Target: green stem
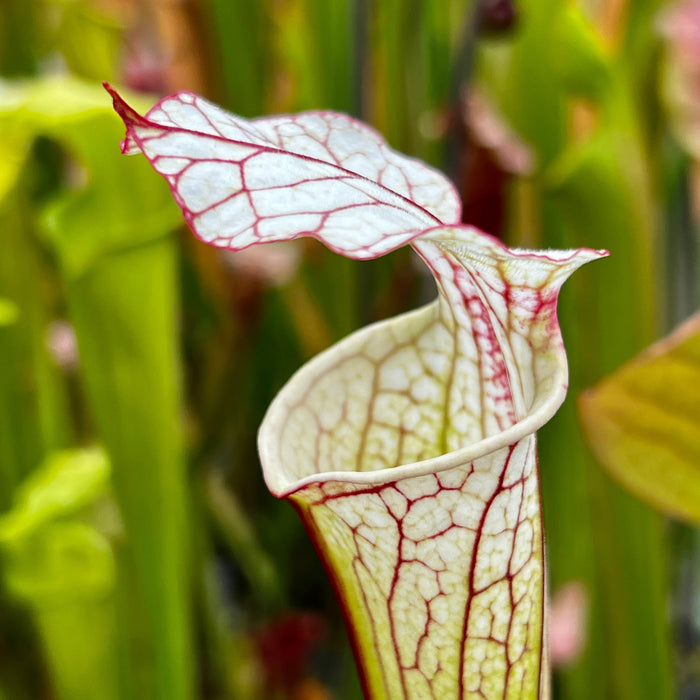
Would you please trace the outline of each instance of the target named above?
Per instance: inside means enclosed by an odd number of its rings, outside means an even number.
[[[181,406],[180,367],[177,340],[177,292],[175,240],[167,238],[119,253],[106,254],[80,278],[66,280],[69,307],[76,329],[87,392],[102,440],[108,450],[113,467],[113,482],[126,533],[126,543],[121,553],[121,620],[131,636],[138,634],[138,644],[129,646],[131,657],[125,663],[136,669],[125,697],[146,697],[161,700],[187,700],[193,697],[194,674],[189,581],[190,542],[188,526],[187,480],[183,458],[180,417]]]

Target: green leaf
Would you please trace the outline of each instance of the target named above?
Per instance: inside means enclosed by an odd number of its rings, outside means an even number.
[[[45,523],[34,534],[12,543],[5,548],[3,559],[4,584],[9,593],[30,607],[34,615],[34,623],[40,636],[55,697],[59,700],[90,700],[97,697],[106,700],[118,700],[118,667],[115,643],[115,626],[116,616],[114,607],[115,563],[110,544],[102,534],[87,524],[70,520]]]
[[[41,640],[56,697],[62,700],[88,700],[95,697],[117,700],[117,672],[114,621],[115,562],[111,546],[105,536],[87,523],[78,520],[76,513],[104,493],[108,483],[109,467],[104,453],[99,448],[55,453],[21,485],[15,496],[15,505],[0,521],[0,546],[4,589],[30,608]]]
[[[13,324],[19,316],[19,310],[16,304],[9,300],[8,299],[0,298],[0,327]]]
[[[13,109],[21,109],[26,83],[6,83],[0,80],[0,126],[3,135],[0,141],[0,235],[3,250],[0,263],[0,397],[0,507],[8,508],[15,488],[41,461],[48,451],[66,446],[69,440],[71,416],[67,404],[64,378],[50,358],[46,341],[46,329],[55,308],[55,292],[50,262],[34,237],[36,205],[32,195],[40,182],[50,180],[51,163],[42,157],[47,149],[32,150],[32,130],[25,120],[8,118]]]
[[[700,402],[698,392],[700,384],[700,314],[696,314],[667,338],[656,344],[582,395],[580,401],[580,413],[590,447],[603,466],[627,489],[660,510],[672,516],[700,524]]]
[[[44,233],[54,247],[65,271],[71,277],[81,275],[99,256],[144,244],[170,233],[180,220],[166,185],[152,174],[146,164],[136,159],[119,158],[118,142],[124,131],[99,86],[74,79],[54,77],[30,82],[2,85],[0,108],[0,127],[13,135],[9,152],[10,164],[0,168],[0,197],[18,173],[23,152],[33,137],[44,136],[58,142],[75,160],[71,173],[76,187],[63,191],[44,213]],[[123,186],[127,181],[130,185],[128,193]]]
[[[104,536],[88,525],[80,522],[56,522],[44,525],[40,533],[10,548],[6,563],[5,580],[10,591],[16,596],[40,606],[53,602],[79,599],[89,595],[102,596],[113,588],[114,580],[114,561],[110,545]]]
[[[166,184],[151,172],[146,162],[122,157],[118,144],[124,131],[100,85],[56,77],[4,86],[0,107],[0,129],[16,135],[10,146],[17,153],[39,135],[56,143],[66,152],[66,184],[41,213],[41,232],[59,261],[70,316],[76,331],[81,360],[81,369],[90,409],[114,468],[113,486],[126,532],[126,542],[120,550],[120,638],[118,650],[124,697],[191,698],[194,670],[190,625],[186,489],[179,420],[181,407],[177,345],[177,247],[172,232],[181,221]]]
[[[106,491],[109,480],[109,464],[105,454],[100,448],[79,450],[69,450],[52,454],[19,488],[15,497],[15,504],[9,513],[0,518],[0,543],[19,540],[33,533],[44,524],[60,516],[68,515],[78,510],[91,502]]]
[[[87,0],[72,0],[68,2],[61,2],[60,15],[60,22],[54,38],[57,48],[65,59],[71,73],[100,82],[113,77],[122,52],[121,41],[122,28],[116,20],[94,3]]]
[[[559,59],[557,67],[563,80],[565,89],[574,94],[599,100],[612,85],[611,67],[603,49],[602,39],[593,26],[587,20],[578,6],[568,2],[561,10],[555,28],[555,50]]]
[[[187,477],[182,452],[181,402],[177,332],[177,249],[172,235],[123,252],[103,256],[83,275],[66,281],[68,309],[76,330],[88,404],[113,466],[112,481],[127,537],[120,551],[120,584],[124,585],[123,597],[119,597],[122,645],[132,677],[125,696],[185,700],[193,697],[194,656],[190,617],[190,538]]]
[[[30,142],[30,130],[27,125],[16,120],[3,118],[21,105],[21,90],[18,86],[0,80],[0,121],[3,127],[3,137],[1,146],[0,171],[0,203],[4,202],[17,183],[28,155]]]

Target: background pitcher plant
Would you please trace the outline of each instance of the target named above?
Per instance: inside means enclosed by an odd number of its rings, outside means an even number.
[[[451,184],[437,171],[391,150],[376,132],[342,114],[315,112],[247,121],[227,113],[190,92],[167,97],[142,117],[108,86],[127,129],[123,152],[142,152],[167,181],[193,232],[206,243],[233,250],[310,235],[345,257],[370,260],[410,243],[434,275],[440,295],[428,306],[360,330],[305,365],[273,401],[259,433],[259,449],[266,483],[274,495],[289,499],[299,513],[330,576],[347,621],[367,698],[532,698],[548,694],[545,618],[545,558],[534,433],[555,413],[567,390],[567,365],[555,310],[559,288],[575,268],[606,253],[589,250],[535,252],[509,249],[493,238],[461,223],[459,200]]]

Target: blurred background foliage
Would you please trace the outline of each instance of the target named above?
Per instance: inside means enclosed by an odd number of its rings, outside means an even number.
[[[673,522],[615,485],[584,445],[576,410],[577,396],[686,318],[698,305],[696,242],[700,209],[700,8],[699,0],[412,0],[4,0],[0,17],[0,697],[4,700],[259,698],[361,698],[351,654],[329,586],[292,508],[268,496],[255,453],[255,431],[276,389],[310,356],[364,323],[409,309],[434,294],[407,250],[372,263],[351,263],[308,241],[232,255],[205,247],[187,233],[163,183],[142,160],[118,153],[123,129],[99,83],[104,79],[127,89],[135,105],[146,109],[158,95],[189,88],[244,116],[308,109],[347,111],[375,125],[394,147],[445,169],[460,187],[466,220],[516,246],[608,248],[613,256],[578,273],[562,293],[560,316],[571,365],[571,397],[541,435],[540,452],[553,610],[550,634],[555,669],[554,694],[559,700],[700,698],[700,543],[695,529]],[[689,400],[697,412],[697,387]]]

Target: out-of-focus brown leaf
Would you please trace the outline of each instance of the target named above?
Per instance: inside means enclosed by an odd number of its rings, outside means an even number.
[[[258,640],[259,655],[266,670],[271,692],[273,689],[290,691],[305,677],[305,668],[314,649],[327,634],[326,620],[316,613],[308,612],[290,612],[269,624],[260,634]]]
[[[533,152],[509,127],[481,93],[470,91],[462,101],[461,113],[452,120],[452,140],[457,152],[455,177],[463,206],[462,218],[465,223],[471,224],[497,237],[502,237],[505,222],[506,188],[513,175],[528,176],[535,169],[535,157]]]

